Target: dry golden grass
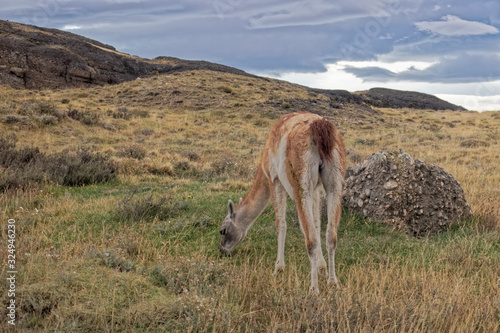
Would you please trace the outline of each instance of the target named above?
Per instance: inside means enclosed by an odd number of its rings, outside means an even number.
[[[500,117],[494,112],[446,112],[380,109],[373,113],[352,106],[329,113],[321,108],[325,98],[292,84],[206,71],[198,71],[148,78],[109,87],[36,92],[14,90],[3,86],[0,92],[0,119],[7,115],[28,116],[27,123],[0,123],[1,136],[17,135],[19,148],[35,146],[48,153],[87,147],[108,155],[119,164],[120,177],[109,183],[72,188],[49,184],[0,194],[2,237],[6,235],[5,221],[14,217],[18,231],[17,263],[19,270],[16,296],[19,327],[24,331],[116,331],[305,332],[309,331],[382,332],[496,332],[500,330],[500,164]],[[403,148],[414,157],[441,166],[459,180],[476,217],[440,235],[417,239],[387,227],[343,212],[336,269],[342,284],[338,289],[328,289],[324,276],[320,280],[321,296],[308,295],[308,259],[292,204],[288,212],[287,266],[281,275],[272,277],[276,247],[273,209],[267,209],[231,258],[222,258],[217,253],[218,231],[229,197],[236,201],[249,188],[263,143],[271,125],[280,115],[309,102],[334,121],[344,136],[352,165],[381,149]],[[171,212],[147,211],[148,218],[137,220],[120,218],[120,206],[141,213],[145,200],[157,200],[166,196]],[[64,116],[51,126],[40,122],[40,100],[60,112],[79,111],[75,118]],[[5,271],[2,265],[2,302],[7,301]],[[143,201],[124,200],[133,193]],[[2,245],[0,255],[6,259],[6,247]],[[7,327],[3,313],[0,326]]]

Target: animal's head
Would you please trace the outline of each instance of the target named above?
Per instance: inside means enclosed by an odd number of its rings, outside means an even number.
[[[220,229],[221,240],[219,247],[220,252],[227,255],[230,255],[234,248],[245,238],[246,232],[237,226],[235,222],[237,218],[233,202],[229,199],[228,206],[228,213],[224,220]]]

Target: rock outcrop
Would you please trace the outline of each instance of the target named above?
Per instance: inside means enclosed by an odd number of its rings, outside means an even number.
[[[253,76],[243,71],[232,67],[201,61],[191,61],[168,57],[161,57],[152,60],[129,55],[118,51],[113,47],[88,38],[64,31],[33,26],[0,20],[0,84],[7,84],[14,88],[39,89],[50,89],[92,86],[125,82],[141,77],[164,73],[170,73],[189,70],[207,70],[236,73],[242,75]]]
[[[407,153],[402,150],[376,152],[362,163],[347,170],[343,201],[345,207],[375,220],[390,222],[415,235],[422,235],[436,233],[455,223],[459,223],[462,219],[471,215],[471,210],[460,185],[456,179],[439,166],[414,159]]]
[[[456,105],[443,100],[435,96],[423,93],[411,91],[405,91],[383,88],[372,88],[370,90],[358,93],[363,101],[370,105],[377,107],[392,108],[397,109],[402,108],[419,109],[442,110],[465,111],[467,110],[461,106]]]

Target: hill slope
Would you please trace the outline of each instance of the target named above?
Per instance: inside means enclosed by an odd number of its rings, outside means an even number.
[[[224,72],[230,72],[242,75],[250,75],[243,71],[230,67],[202,61],[188,61],[170,57],[162,57],[155,60],[151,60],[133,56],[119,52],[113,47],[75,34],[55,29],[42,28],[0,20],[0,83],[7,84],[15,88],[42,89],[48,89],[89,86],[120,83],[155,74],[168,73],[197,69],[207,69]]]
[[[0,20],[0,84],[7,84],[14,88],[41,89],[50,89],[74,87],[84,87],[125,82],[141,77],[190,70],[208,70],[259,78],[235,68],[205,61],[192,61],[169,57],[158,57],[152,60],[129,55],[118,51],[113,47],[91,39],[71,33],[54,29],[43,28]],[[338,109],[348,104],[366,108],[372,106],[383,107],[443,110],[447,109],[463,111],[463,108],[441,100],[435,96],[419,93],[376,88],[364,93],[355,94],[342,90],[309,89],[313,93],[321,94],[329,98],[331,108]],[[303,109],[308,109],[308,105],[303,105]]]

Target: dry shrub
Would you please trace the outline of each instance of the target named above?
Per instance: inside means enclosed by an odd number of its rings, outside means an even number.
[[[165,162],[154,160],[148,160],[144,165],[147,171],[148,172],[155,175],[173,175],[174,173],[174,169],[173,165],[169,162]]]
[[[41,124],[46,125],[54,125],[58,123],[58,118],[54,116],[50,115],[43,115],[38,118]]]
[[[112,113],[112,117],[116,119],[120,119],[129,120],[132,118],[132,113],[125,107],[119,107],[116,111]]]
[[[189,159],[189,161],[193,161],[197,162],[201,160],[201,156],[195,151],[191,150],[189,151],[185,151],[181,152],[181,156],[185,157]]]
[[[26,116],[12,115],[6,115],[2,117],[2,122],[5,124],[10,124],[8,125],[16,124],[24,126],[30,126],[31,124],[30,118]]]
[[[134,175],[147,173],[148,171],[145,164],[136,159],[132,158],[122,158],[124,159],[120,159],[117,161],[118,169],[118,173],[124,175]]]
[[[29,285],[21,285],[16,292],[16,300],[20,300],[18,305],[20,310],[21,322],[27,317],[43,318],[51,315],[52,311],[58,307],[60,302],[64,299],[65,290],[60,287],[62,286],[54,282],[50,284],[44,283],[37,283]]]
[[[23,103],[21,111],[19,109],[19,114],[33,117],[38,115],[42,115],[53,116],[59,120],[65,117],[65,114],[59,110],[57,108],[53,102],[48,100],[31,100]]]
[[[119,219],[126,221],[161,220],[165,220],[174,216],[179,213],[179,211],[187,209],[188,202],[177,202],[168,196],[156,196],[152,194],[142,196],[134,197],[137,193],[136,189],[120,201],[117,206],[116,213]]]
[[[216,160],[217,161],[212,162],[212,167],[213,171],[217,174],[223,174],[223,173],[231,171],[235,169],[237,165],[237,163],[236,159],[234,155],[230,153],[225,153]]]
[[[182,161],[177,161],[174,168],[178,171],[182,172],[183,171],[189,171],[191,168],[191,164],[186,160],[180,160]]]
[[[95,250],[91,251],[90,256],[92,258],[96,258],[100,260],[103,265],[109,268],[116,269],[121,272],[126,272],[135,271],[136,263],[125,258],[118,254],[115,250],[111,249],[106,249],[102,250]]]
[[[86,111],[72,110],[67,113],[68,117],[78,121],[88,126],[99,125],[101,124],[101,117],[98,113],[91,111]]]
[[[490,145],[490,143],[482,140],[476,139],[467,139],[463,141],[460,144],[461,147],[469,148],[484,147],[489,147]]]
[[[132,144],[134,145],[127,146],[122,148],[117,154],[118,156],[127,158],[131,158],[139,160],[141,160],[145,157],[147,153],[146,149],[136,144]]]
[[[54,183],[67,186],[80,186],[110,181],[116,177],[117,168],[114,162],[110,161],[107,156],[95,153],[87,149],[80,149],[75,152],[71,152],[65,151],[49,155],[41,152],[37,147],[26,147],[18,150],[15,148],[17,140],[14,136],[10,138],[0,138],[0,166],[6,170],[0,178],[0,190],[4,190],[12,188],[26,188],[33,184],[50,183]]]

